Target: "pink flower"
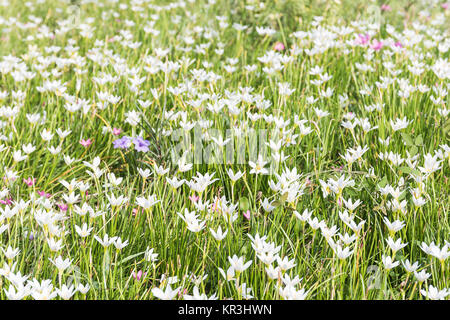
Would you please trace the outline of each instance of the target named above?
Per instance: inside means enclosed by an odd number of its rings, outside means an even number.
[[[189,196],[189,199],[193,202],[197,202],[199,200],[199,196],[193,195],[194,196]]]
[[[305,185],[308,186],[312,185],[312,181],[307,177],[305,181]]]
[[[178,293],[178,296],[181,297],[181,296],[186,294],[187,293],[187,289],[182,290],[184,291],[180,290]]]
[[[381,4],[381,10],[384,11],[391,11],[391,7],[387,4],[383,4],[382,6]]]
[[[394,43],[395,48],[396,47],[398,47],[402,48],[403,46],[400,41],[398,41]]]
[[[83,147],[87,147],[92,144],[93,141],[90,139],[86,140],[82,139],[81,138],[80,143]]]
[[[137,216],[135,215],[139,214],[139,208],[133,208],[132,212],[133,216]]]
[[[0,204],[9,205],[13,204],[12,203],[12,199],[10,198],[8,198],[4,200],[0,200]]]
[[[244,217],[248,220],[250,220],[250,214],[251,216],[250,210],[245,211],[247,212],[243,212]]]
[[[441,6],[444,10],[446,10],[450,8],[450,2],[445,2],[447,3],[442,3]]]
[[[382,42],[375,39],[374,39],[371,45],[370,44],[370,48],[376,51],[382,50],[380,49],[383,47],[383,43]]]
[[[35,184],[36,180],[36,178],[29,177],[28,179],[23,179],[24,183],[28,186],[33,186]]]
[[[218,198],[212,205],[211,203],[211,210],[215,212],[219,211],[218,200],[219,202]]]
[[[51,194],[49,193],[44,192],[46,191],[39,191],[38,189],[37,193],[42,197],[50,198],[51,196]]]
[[[144,278],[147,274],[147,272],[144,273],[142,270],[140,270],[136,273],[135,271],[132,271],[132,274],[133,278],[139,281]]]
[[[368,44],[370,40],[370,36],[369,34],[361,35],[363,34],[358,34],[358,36],[357,43],[361,45],[363,45],[363,46]]]
[[[284,44],[281,42],[276,42],[274,45],[274,50],[277,51],[283,51],[285,48]]]
[[[4,179],[5,183],[9,183],[10,181],[14,181],[17,179],[14,177],[8,179],[5,175],[3,178],[3,181]]]
[[[121,131],[121,129],[119,128],[113,128],[112,130],[112,134],[116,136],[120,135]]]
[[[67,211],[68,207],[68,205],[63,203],[61,204],[57,204],[57,205],[61,211],[65,211],[63,212]]]

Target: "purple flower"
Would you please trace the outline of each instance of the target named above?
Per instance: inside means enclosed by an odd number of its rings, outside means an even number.
[[[149,149],[150,142],[147,140],[142,139],[144,138],[138,137],[136,138],[134,138],[133,142],[135,146],[135,150],[138,151],[147,152]]]
[[[127,136],[123,136],[123,137],[114,141],[113,140],[114,149],[120,148],[123,149],[127,149],[131,144],[131,138],[130,138]]]

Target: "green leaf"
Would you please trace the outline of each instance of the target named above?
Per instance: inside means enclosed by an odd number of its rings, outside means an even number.
[[[107,251],[104,257],[104,269],[107,273],[108,272],[110,268],[111,260],[109,252]]]
[[[250,209],[250,205],[249,201],[247,197],[241,197],[239,201],[239,207],[241,211],[246,211]]]
[[[384,176],[378,184],[378,186],[382,188],[385,187],[388,182],[387,176]]]
[[[280,200],[276,200],[272,202],[271,205],[275,207],[278,207],[283,205],[283,201],[282,203]]]
[[[411,174],[413,172],[412,169],[406,166],[403,166],[398,169],[403,173]]]
[[[128,261],[141,255],[145,253],[145,251],[141,252],[140,252],[136,254],[131,255],[118,262],[118,265],[122,264]]]
[[[423,144],[423,139],[422,135],[418,135],[420,136],[417,136],[414,142],[416,146],[422,146]]]
[[[404,141],[407,146],[413,146],[414,144],[412,137],[409,134],[405,133],[401,133],[401,135]]]
[[[288,193],[287,192],[283,194],[280,199],[281,202],[285,202],[286,201],[288,197]]]

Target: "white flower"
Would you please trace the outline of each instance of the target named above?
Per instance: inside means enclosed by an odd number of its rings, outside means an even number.
[[[89,236],[93,228],[88,228],[88,227],[87,223],[84,223],[81,228],[77,225],[75,225],[75,231],[83,238]]]
[[[65,300],[69,300],[76,292],[77,291],[73,285],[72,285],[68,287],[64,283],[60,289],[57,289],[57,292],[60,297]]]
[[[147,247],[144,254],[144,259],[149,262],[155,262],[159,259],[157,259],[158,255],[157,253],[153,253],[154,249],[152,248]]]
[[[224,233],[222,230],[220,226],[219,226],[216,232],[211,228],[210,227],[210,231],[212,235],[217,241],[221,241],[222,240],[226,237],[228,231],[227,229]]]
[[[389,270],[399,265],[399,263],[398,261],[394,262],[390,256],[382,256],[382,261],[386,270]]]
[[[269,172],[268,170],[263,167],[267,164],[267,162],[263,160],[262,155],[259,155],[257,160],[256,162],[250,161],[249,162],[249,166],[252,168],[250,172],[252,174],[268,174]]]
[[[144,197],[137,197],[136,200],[136,204],[142,207],[146,210],[150,208],[160,201],[156,199],[156,195],[151,195],[151,196],[146,198]]]
[[[232,256],[234,257],[230,257],[229,255],[228,259],[230,263],[234,270],[238,272],[242,272],[246,270],[252,263],[252,261],[244,262],[244,257],[239,257],[235,255]]]
[[[450,290],[449,290],[445,288],[441,290],[438,289],[432,285],[429,285],[428,289],[421,289],[420,291],[422,295],[432,300],[444,300],[449,294],[450,296]]]
[[[71,260],[68,258],[63,260],[61,256],[56,257],[58,258],[53,259],[49,258],[49,259],[56,267],[60,273],[61,273],[68,268],[71,264]]]
[[[172,289],[169,283],[164,291],[161,289],[156,287],[151,290],[152,294],[157,298],[163,300],[172,300],[178,293],[180,289],[180,287],[177,288],[172,290]]]

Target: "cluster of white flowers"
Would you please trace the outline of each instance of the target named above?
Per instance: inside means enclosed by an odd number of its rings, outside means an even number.
[[[226,16],[220,15],[225,0],[178,0],[173,2],[146,0],[79,0],[80,15],[75,18],[66,3],[32,0],[20,5],[10,0],[1,0],[0,9],[0,172],[3,177],[0,193],[0,299],[81,299],[130,297],[170,299],[239,299],[374,298],[366,287],[368,266],[374,265],[383,271],[384,286],[393,286],[386,298],[414,298],[445,299],[450,296],[448,259],[450,252],[448,214],[448,180],[450,159],[448,109],[450,81],[448,6],[425,0],[408,20],[392,11],[391,19],[376,23],[363,19],[330,23],[328,11],[300,25],[280,18],[278,2],[252,1],[236,5]],[[402,273],[389,272],[401,264]]]

